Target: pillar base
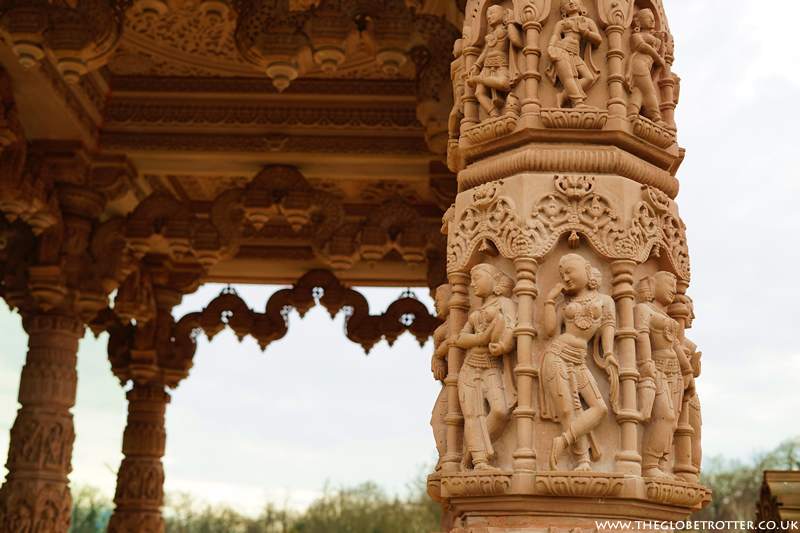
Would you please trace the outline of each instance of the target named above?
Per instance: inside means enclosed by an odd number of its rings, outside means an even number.
[[[670,529],[674,526],[662,527],[662,522],[680,522],[710,502],[710,491],[701,485],[613,473],[587,472],[537,472],[531,489],[521,493],[517,487],[531,487],[530,483],[514,483],[514,473],[509,471],[483,472],[468,471],[453,474],[437,473],[428,478],[429,495],[438,495],[444,509],[454,517],[454,524],[449,533],[561,532],[579,529],[593,531],[600,529],[615,529],[608,521],[632,522],[631,530]],[[636,526],[636,521],[648,524]],[[660,522],[655,528],[653,521]]]

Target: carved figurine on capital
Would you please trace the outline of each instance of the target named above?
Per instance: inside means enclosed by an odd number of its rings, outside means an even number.
[[[671,455],[673,438],[684,401],[684,394],[688,398],[694,396],[694,372],[680,339],[680,328],[678,322],[667,314],[667,308],[673,301],[677,292],[675,275],[666,271],[660,271],[641,280],[636,287],[640,302],[634,309],[634,324],[638,334],[636,345],[637,364],[640,375],[640,407],[645,425],[642,444],[642,477],[683,480],[672,474]]]
[[[628,62],[625,76],[626,88],[631,94],[628,112],[628,116],[640,114],[662,126],[666,126],[661,114],[658,93],[653,79],[658,76],[659,69],[666,66],[665,56],[667,51],[668,36],[665,32],[655,30],[656,23],[655,16],[650,8],[640,9],[633,17],[632,32],[630,39],[631,56]]]
[[[517,50],[525,46],[521,30],[517,24],[511,21],[512,12],[499,5],[491,5],[486,11],[486,19],[489,27],[485,36],[485,44],[482,52],[466,75],[466,83],[471,87],[475,87],[475,96],[489,117],[499,117],[501,113],[519,115],[521,109],[519,99],[510,91],[521,79],[517,62]]]
[[[599,46],[602,41],[602,37],[595,22],[587,16],[587,11],[580,0],[561,0],[560,10],[562,19],[556,24],[547,48],[547,52],[550,63],[545,73],[549,80],[555,85],[557,80],[561,82],[563,89],[556,97],[557,107],[562,108],[569,102],[573,108],[589,108],[585,101],[587,97],[586,93],[598,79],[600,72],[595,66],[592,59],[592,48]],[[584,57],[581,59],[581,50],[585,41]]]
[[[576,471],[591,471],[590,448],[595,461],[600,458],[601,452],[592,432],[607,415],[608,409],[587,362],[590,343],[594,338],[593,361],[608,374],[610,381],[610,403],[615,413],[618,398],[619,382],[619,366],[614,355],[614,339],[616,328],[615,304],[611,297],[597,292],[602,280],[600,272],[579,254],[571,253],[563,256],[559,263],[559,272],[563,283],[557,283],[547,296],[544,308],[545,331],[551,338],[546,350],[539,373],[542,416],[561,423],[564,432],[553,440],[550,456],[550,468],[557,471],[560,455],[569,447],[577,464]],[[556,301],[563,294],[565,304],[556,309]],[[589,408],[584,411],[583,402]],[[602,344],[602,358],[599,352]]]
[[[466,450],[462,466],[465,470],[471,462],[475,470],[499,470],[488,463],[496,457],[493,445],[503,433],[508,423],[512,407],[516,404],[516,390],[512,380],[513,375],[511,358],[515,347],[514,329],[517,321],[517,305],[511,298],[514,285],[513,279],[493,265],[479,264],[471,269],[471,285],[474,296],[482,300],[482,304],[470,313],[468,321],[454,342],[457,346],[466,350],[466,357],[458,376],[458,396],[464,420],[464,443]]]

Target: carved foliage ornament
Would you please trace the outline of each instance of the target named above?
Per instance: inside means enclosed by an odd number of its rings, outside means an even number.
[[[462,270],[477,247],[490,240],[502,255],[511,260],[524,257],[542,259],[552,251],[562,235],[569,235],[570,247],[577,247],[581,235],[586,239],[599,256],[610,259],[630,259],[640,263],[645,261],[651,253],[658,255],[662,249],[666,251],[669,261],[679,278],[689,280],[690,270],[684,223],[669,211],[671,201],[663,192],[648,186],[642,186],[643,199],[635,204],[633,212],[626,216],[618,210],[611,199],[595,190],[595,179],[590,176],[565,175],[554,177],[554,191],[540,196],[527,209],[527,214],[524,218],[512,198],[503,195],[503,180],[488,183],[473,189],[473,202],[463,210],[455,221],[455,230],[450,233],[448,245],[447,266],[449,272]]]

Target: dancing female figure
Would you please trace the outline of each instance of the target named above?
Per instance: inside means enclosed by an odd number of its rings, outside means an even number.
[[[599,75],[599,70],[594,67],[591,58],[591,50],[602,42],[602,38],[594,21],[586,16],[586,11],[580,0],[562,0],[561,7],[562,20],[557,23],[547,49],[551,65],[546,69],[546,75],[554,85],[558,78],[565,89],[557,95],[557,107],[561,108],[568,99],[574,108],[585,108],[586,91],[595,83]],[[588,42],[584,59],[581,58],[580,50],[583,39]]]
[[[640,281],[637,287],[640,303],[634,309],[634,323],[638,333],[637,344],[637,363],[641,379],[639,387],[643,392],[652,391],[643,395],[642,418],[647,424],[643,433],[642,458],[642,477],[683,480],[670,472],[672,441],[683,402],[684,390],[689,398],[694,395],[694,377],[692,367],[680,342],[678,323],[668,315],[667,308],[673,301],[676,294],[676,278],[671,272],[661,271]]]
[[[608,413],[608,408],[602,398],[594,378],[586,363],[590,341],[597,335],[593,357],[596,363],[608,372],[611,382],[610,401],[616,412],[619,368],[613,354],[616,325],[615,306],[612,298],[597,291],[601,281],[601,273],[578,254],[566,254],[560,259],[559,270],[563,282],[556,285],[550,292],[545,303],[544,318],[546,334],[553,337],[547,348],[540,371],[540,391],[542,396],[542,417],[562,422],[563,433],[553,440],[550,458],[551,469],[556,471],[560,454],[569,446],[577,463],[576,471],[590,471],[590,446],[597,461],[601,454],[591,432]],[[563,310],[557,314],[555,300],[563,293],[565,300]],[[598,341],[602,341],[603,359],[598,354]],[[583,409],[581,399],[589,408]]]
[[[472,462],[475,470],[499,470],[488,463],[495,457],[493,444],[502,434],[508,422],[511,408],[516,401],[516,394],[511,377],[510,355],[515,346],[513,330],[516,325],[517,305],[511,298],[514,283],[511,278],[492,265],[480,264],[471,270],[473,295],[483,300],[482,305],[470,314],[468,321],[456,339],[456,345],[467,350],[466,357],[459,374],[458,389],[459,399],[464,420],[464,438],[466,450],[464,466]],[[489,410],[486,414],[487,403]]]

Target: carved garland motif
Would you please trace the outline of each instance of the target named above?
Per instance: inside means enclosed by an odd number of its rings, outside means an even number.
[[[670,199],[662,192],[651,187],[642,186],[643,199],[635,205],[632,219],[626,224],[610,198],[595,191],[595,178],[588,176],[564,175],[555,177],[554,192],[540,196],[532,205],[531,211],[523,221],[513,200],[502,195],[503,181],[492,182],[474,188],[473,203],[462,212],[448,244],[447,269],[451,272],[463,269],[476,247],[488,240],[492,242],[503,256],[510,259],[525,257],[541,259],[551,252],[562,235],[569,234],[570,247],[576,247],[581,234],[600,256],[611,259],[630,259],[640,263],[645,261],[651,252],[658,254],[661,248],[667,251],[669,260],[677,275],[682,279],[690,279],[688,250],[683,222],[669,213]]]

